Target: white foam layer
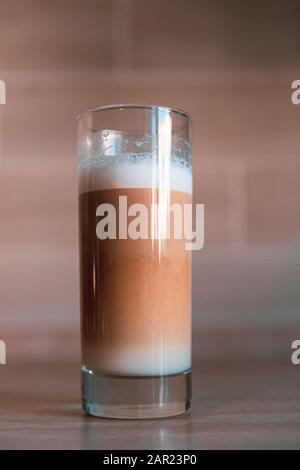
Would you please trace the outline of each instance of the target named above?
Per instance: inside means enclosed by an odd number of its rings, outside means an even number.
[[[100,346],[89,349],[89,363],[83,365],[96,371],[105,373],[127,375],[167,375],[184,372],[191,368],[191,350],[190,343],[186,345],[171,346],[165,345],[161,348],[139,347],[132,347],[122,348],[116,347],[112,348]]]
[[[158,166],[154,166],[151,161],[143,161],[135,163],[131,163],[127,160],[123,161],[110,162],[106,164],[100,164],[96,159],[95,161],[88,161],[88,164],[80,166],[79,173],[79,190],[80,194],[97,190],[106,189],[137,188],[144,188],[155,189],[160,188],[164,190],[169,189],[192,194],[192,173],[190,168],[179,163],[171,163],[166,169]]]

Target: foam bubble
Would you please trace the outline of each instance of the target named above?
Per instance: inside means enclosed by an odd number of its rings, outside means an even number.
[[[104,189],[141,188],[147,188],[152,189],[170,187],[170,189],[192,194],[192,178],[191,165],[184,160],[177,157],[173,157],[170,164],[165,166],[155,163],[150,153],[145,154],[130,154],[119,156],[83,160],[80,164],[79,169],[79,193],[84,193]]]

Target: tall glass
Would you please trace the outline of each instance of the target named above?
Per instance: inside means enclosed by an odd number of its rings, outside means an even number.
[[[117,418],[156,418],[181,414],[189,409],[191,400],[191,252],[186,249],[186,241],[180,229],[184,207],[192,203],[191,134],[191,118],[186,112],[162,106],[132,104],[107,106],[88,110],[79,116],[79,205],[81,305],[82,375],[82,398],[84,410],[90,415]]]

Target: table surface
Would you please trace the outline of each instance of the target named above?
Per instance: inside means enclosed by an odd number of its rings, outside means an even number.
[[[210,449],[277,449],[300,448],[300,368],[289,364],[219,363],[217,364],[195,364],[193,374],[193,404],[191,414],[168,419],[135,421],[102,419],[85,416],[82,412],[79,400],[80,394],[80,379],[77,364],[45,365],[31,365],[11,364],[0,367],[0,449],[7,449]]]

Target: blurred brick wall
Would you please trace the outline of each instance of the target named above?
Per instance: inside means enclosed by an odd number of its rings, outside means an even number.
[[[299,152],[300,109],[290,103],[290,85],[300,74],[297,46],[300,36],[300,2],[293,1],[237,2],[185,0],[66,0],[62,1],[0,0],[0,76],[7,84],[7,104],[0,107],[0,214],[1,220],[0,245],[0,338],[6,339],[13,358],[25,356],[43,359],[78,357],[79,308],[78,303],[76,135],[76,114],[94,105],[124,102],[145,102],[165,104],[186,109],[193,115],[195,201],[206,203],[206,249],[194,255],[194,314],[195,346],[201,348],[204,355],[213,353],[212,331],[230,335],[229,355],[249,336],[256,345],[256,353],[285,355],[284,349],[300,330],[299,312],[300,238],[300,175]],[[275,332],[276,342],[267,346],[269,331]]]

